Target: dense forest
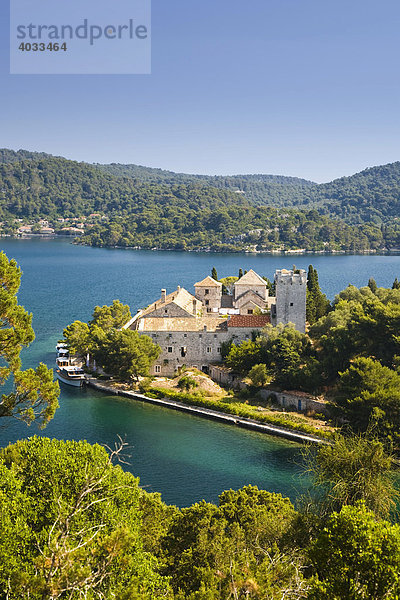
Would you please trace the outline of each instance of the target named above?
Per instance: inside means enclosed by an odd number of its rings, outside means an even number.
[[[400,247],[399,200],[400,196],[400,163],[369,169],[351,177],[320,185],[294,178],[266,175],[250,175],[227,177],[211,177],[181,174],[131,165],[90,165],[44,154],[24,151],[15,152],[0,149],[0,217],[11,232],[14,217],[29,222],[44,218],[54,221],[58,218],[80,218],[95,213],[103,217],[86,229],[81,241],[89,245],[173,249],[231,251],[240,250],[263,251],[299,249],[318,251],[356,251],[390,249]]]

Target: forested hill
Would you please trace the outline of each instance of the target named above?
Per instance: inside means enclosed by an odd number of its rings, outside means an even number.
[[[349,178],[344,178],[325,185],[319,185],[293,178],[266,176],[207,177],[178,174],[140,167],[111,165],[101,166],[25,151],[0,150],[0,218],[3,222],[2,234],[16,231],[15,217],[32,224],[45,216],[57,230],[62,228],[56,221],[61,218],[84,220],[93,213],[99,214],[99,218],[87,222],[83,242],[94,245],[220,250],[275,250],[303,248],[309,250],[360,250],[400,247],[400,224],[396,219],[399,215],[400,163],[374,168]],[[349,220],[355,226],[344,223],[342,216]],[[247,181],[249,189],[238,189],[244,187]]]
[[[381,223],[400,216],[400,161],[386,165],[369,168],[350,177],[343,177],[326,184],[317,184],[300,178],[269,175],[251,175],[217,176],[188,175],[133,165],[112,164],[108,165],[96,165],[105,172],[137,178],[143,181],[172,184],[178,182],[186,183],[203,182],[215,187],[229,189],[241,193],[251,204],[281,207],[315,208],[322,214],[340,218],[350,224],[369,222]]]
[[[307,203],[314,203],[315,207],[322,213],[341,218],[350,224],[372,221],[376,223],[391,221],[393,218],[400,219],[400,161],[385,165],[369,168],[352,176],[340,178],[328,183],[315,186],[310,192]]]
[[[136,165],[126,165],[114,163],[107,165],[95,164],[105,172],[120,176],[131,177],[151,183],[171,185],[181,183],[187,185],[198,184],[207,185],[217,188],[227,189],[233,191],[239,195],[243,194],[248,201],[255,205],[266,205],[278,207],[287,207],[302,203],[309,197],[309,190],[318,184],[309,181],[294,177],[276,175],[256,174],[217,176],[198,175],[179,173]]]
[[[104,210],[108,210],[107,192],[122,198],[116,204],[124,206],[130,193],[142,185],[159,186],[164,190],[180,186],[212,188],[229,192],[229,203],[240,204],[247,201],[255,206],[294,207],[302,209],[316,208],[319,213],[341,219],[350,224],[369,222],[384,223],[400,216],[400,162],[369,168],[350,177],[343,177],[326,184],[317,184],[300,178],[261,174],[257,175],[211,176],[185,174],[137,165],[111,164],[107,165],[80,163],[49,155],[21,150],[17,152],[0,148],[1,179],[10,193],[16,191],[20,194],[26,192],[25,180],[29,180],[30,170],[34,181],[33,191],[38,190],[38,184],[44,194],[48,186],[63,184],[64,188],[58,190],[60,204],[65,193],[80,205],[82,201],[94,208],[92,192],[98,196],[98,210],[101,210],[101,200],[105,200]],[[17,165],[27,163],[24,167],[25,178],[21,178]],[[40,180],[46,179],[47,184],[41,187]],[[104,194],[99,193],[99,187],[104,187]],[[10,198],[8,194],[2,200]]]

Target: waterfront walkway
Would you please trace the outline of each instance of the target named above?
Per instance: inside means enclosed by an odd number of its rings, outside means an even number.
[[[88,385],[98,390],[109,394],[121,396],[172,409],[202,417],[223,422],[232,425],[287,439],[299,443],[328,444],[329,442],[316,437],[273,425],[266,424],[252,419],[239,417],[207,408],[183,404],[185,403],[165,398],[161,399],[148,397],[135,391],[118,390],[111,386],[101,382],[94,378],[88,376],[87,381]]]

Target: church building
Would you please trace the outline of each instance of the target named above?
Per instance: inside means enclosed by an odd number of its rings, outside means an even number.
[[[293,323],[297,330],[305,333],[306,319],[306,301],[307,277],[304,269],[295,272],[283,269],[275,272],[276,297],[269,297],[267,282],[254,271],[250,270],[234,283],[232,293],[224,293],[222,284],[209,276],[194,285],[194,295],[181,287],[169,294],[162,288],[160,298],[136,314],[125,326],[149,337],[162,348],[162,353],[153,368],[153,375],[173,377],[178,369],[183,366],[194,367],[207,373],[210,364],[221,361],[221,352],[222,344],[232,340],[235,345],[254,337],[269,323],[273,325]]]

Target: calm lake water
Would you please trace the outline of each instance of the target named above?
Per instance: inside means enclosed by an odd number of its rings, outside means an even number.
[[[306,267],[311,263],[317,268],[322,289],[331,298],[348,284],[365,285],[370,277],[374,277],[380,286],[390,286],[396,276],[400,279],[400,256],[277,256],[137,251],[91,248],[75,246],[64,240],[23,240],[1,239],[1,249],[17,260],[23,271],[19,300],[34,316],[35,342],[23,354],[24,367],[35,366],[40,360],[53,367],[56,343],[66,325],[77,319],[87,322],[95,305],[111,304],[115,297],[130,305],[133,313],[159,296],[161,287],[171,291],[180,285],[192,292],[193,283],[202,279],[216,266],[219,277],[238,273],[239,268],[252,269],[272,279],[276,268]],[[301,473],[299,446],[259,434],[156,407],[101,394],[92,390],[80,391],[63,385],[58,412],[42,435],[66,439],[80,439],[112,445],[120,433],[130,445],[131,470],[148,490],[161,492],[165,502],[186,506],[202,498],[213,502],[224,489],[240,487],[248,483],[295,498],[309,483]],[[36,428],[10,422],[0,424],[0,446],[38,432]]]

